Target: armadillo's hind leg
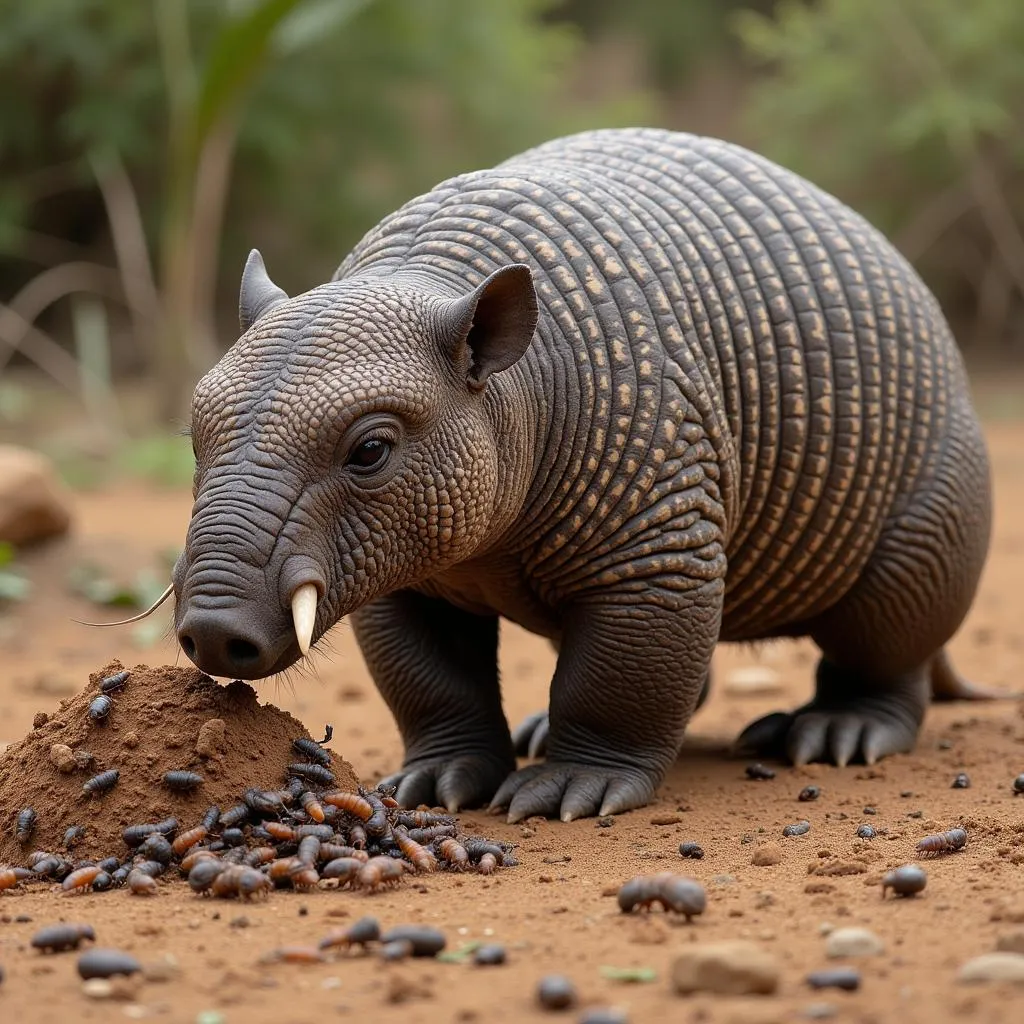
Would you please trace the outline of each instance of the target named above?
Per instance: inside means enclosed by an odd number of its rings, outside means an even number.
[[[981,701],[1019,698],[1023,695],[1019,692],[1005,692],[975,684],[958,673],[947,651],[944,647],[935,656],[931,664],[930,671],[932,698],[933,702],[947,702],[959,700],[972,701]]]
[[[928,703],[930,678],[928,663],[897,678],[870,680],[862,671],[843,667],[823,657],[818,665],[816,694],[812,701],[790,713],[774,713],[756,721],[746,728],[736,741],[735,748],[738,753],[787,759],[798,765],[816,761],[831,761],[841,766],[856,760],[873,763],[882,757],[912,749]]]

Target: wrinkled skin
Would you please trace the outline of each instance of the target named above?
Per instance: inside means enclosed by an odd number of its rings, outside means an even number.
[[[247,263],[240,300],[241,339],[197,386],[193,406],[197,501],[174,581],[177,635],[188,657],[212,674],[256,679],[284,670],[345,615],[406,743],[404,763],[392,778],[401,802],[504,808],[513,822],[535,813],[570,818],[624,811],[647,802],[677,754],[687,723],[705,693],[716,642],[808,635],[822,648],[815,698],[799,710],[768,716],[744,731],[741,747],[794,760],[870,761],[912,747],[930,695],[981,696],[956,675],[943,649],[971,604],[988,547],[990,507],[988,463],[958,353],[934,300],[906,262],[856,214],[779,167],[723,142],[654,131],[593,132],[548,144],[492,169],[451,180],[387,218],[363,239],[329,283],[292,299],[271,283],[257,254]],[[559,653],[548,707],[511,735],[501,707],[496,651],[501,617],[551,639]],[[296,594],[315,590],[315,619],[305,626]],[[516,770],[516,751],[546,760]]]

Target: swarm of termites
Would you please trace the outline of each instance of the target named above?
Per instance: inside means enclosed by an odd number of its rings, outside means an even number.
[[[945,853],[956,852],[962,850],[966,844],[968,836],[967,832],[963,828],[957,827],[942,833],[926,836],[917,843],[916,852],[923,855],[937,855]]]
[[[660,904],[664,910],[684,915],[687,921],[703,913],[706,906],[706,896],[704,888],[695,880],[666,872],[653,875],[635,877],[624,884],[619,890],[617,896],[619,906],[623,913],[629,913],[639,908],[649,909],[655,904]]]
[[[318,743],[304,737],[293,740],[293,751],[303,759],[283,766],[281,788],[268,791],[252,787],[240,794],[238,802],[224,808],[212,805],[197,822],[181,822],[174,816],[158,822],[130,824],[122,830],[123,849],[104,859],[77,861],[69,854],[86,833],[81,825],[67,828],[62,853],[40,850],[29,853],[26,867],[0,868],[0,891],[34,880],[59,885],[66,895],[123,888],[135,896],[157,896],[163,876],[185,878],[196,895],[253,900],[279,889],[337,888],[368,893],[384,892],[401,885],[407,875],[441,870],[477,872],[486,875],[515,864],[512,844],[460,834],[454,817],[428,809],[401,809],[390,788],[338,791],[329,753]],[[91,701],[89,717],[98,723],[111,714],[116,694],[130,678],[126,671],[101,680],[101,694]],[[165,773],[158,782],[174,793],[189,794],[201,789],[204,777],[186,768]],[[120,770],[111,767],[89,778],[82,787],[84,797],[101,797],[119,783]],[[20,842],[28,845],[37,825],[37,811],[27,807],[17,815],[15,831]]]

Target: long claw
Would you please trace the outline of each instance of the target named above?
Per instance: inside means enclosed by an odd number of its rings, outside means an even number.
[[[316,608],[319,596],[316,586],[312,583],[301,584],[293,593],[291,603],[294,628],[299,648],[302,654],[306,655],[310,648],[316,617]]]

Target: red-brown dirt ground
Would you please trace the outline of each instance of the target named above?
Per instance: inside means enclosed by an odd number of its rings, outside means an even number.
[[[184,884],[163,885],[157,898],[137,899],[122,891],[68,898],[44,890],[0,894],[0,1020],[14,1022],[155,1020],[186,1024],[213,1010],[225,1023],[321,1024],[333,1020],[488,1023],[551,1020],[532,1001],[537,978],[556,970],[574,979],[581,1006],[553,1018],[575,1020],[584,1007],[619,1006],[632,1021],[743,1022],[799,1021],[825,1003],[839,1022],[1018,1022],[1024,1019],[1024,986],[959,983],[958,967],[1024,927],[1024,797],[1012,797],[1011,780],[1024,770],[1024,705],[1014,701],[932,706],[916,750],[872,768],[782,767],[772,781],[751,782],[725,749],[743,723],[766,711],[793,706],[809,694],[814,655],[808,644],[786,643],[717,652],[715,692],[692,722],[684,752],[652,805],[598,828],[593,819],[567,824],[539,821],[511,827],[478,811],[462,816],[466,829],[516,841],[521,866],[487,877],[438,874],[378,895],[332,891],[272,894],[268,901],[249,905],[196,898]],[[0,744],[21,740],[38,711],[50,712],[85,686],[90,672],[112,660],[171,665],[179,656],[170,640],[142,652],[131,647],[130,630],[90,630],[69,619],[96,617],[95,609],[67,592],[67,569],[82,558],[104,558],[119,566],[151,564],[157,551],[181,543],[191,504],[188,493],[125,484],[77,497],[73,536],[25,556],[33,597],[0,618]],[[992,553],[975,606],[951,647],[956,663],[970,678],[1009,690],[1024,686],[1024,425],[996,421],[988,425],[998,500]],[[401,749],[394,723],[369,679],[349,628],[342,623],[306,673],[256,685],[262,697],[298,718],[316,736],[327,721],[336,727],[332,746],[369,782],[399,765]],[[368,912],[386,925],[422,921],[444,929],[451,947],[483,937],[506,944],[509,960],[502,968],[422,961],[389,964],[359,956],[323,964],[260,964],[262,955],[282,944],[306,944]],[[170,952],[181,967],[176,981],[145,983],[128,1002],[98,1002],[84,997],[72,954],[43,957],[28,946],[34,931],[58,920],[90,922],[102,946],[122,947],[149,963]],[[673,958],[691,943],[748,938],[776,956],[783,976],[777,995],[764,997],[676,996],[668,978]],[[664,870],[691,875],[707,886],[708,911],[688,927],[657,915],[625,917],[602,891],[639,873]],[[554,656],[543,641],[506,627],[501,651],[507,715],[513,723],[544,704]],[[868,926],[884,941],[885,953],[858,961],[864,981],[859,992],[811,991],[804,975],[827,965],[824,933],[829,926]],[[882,900],[879,879],[885,870],[913,859],[919,837],[960,823],[971,832],[965,851],[927,863],[928,889],[915,900]],[[738,694],[728,684],[736,668],[757,665],[771,669],[778,686],[768,694]],[[655,980],[632,984],[604,977],[602,967],[652,967]],[[783,856],[774,866],[753,866],[753,850],[778,841]],[[704,860],[682,860],[676,850],[683,839],[702,844]],[[809,819],[810,834],[783,840],[783,825]],[[853,835],[864,820],[887,834],[867,843]],[[816,803],[798,803],[796,794],[812,781],[822,789]],[[842,861],[860,873],[810,874]],[[950,788],[958,771],[970,774],[971,789]]]

